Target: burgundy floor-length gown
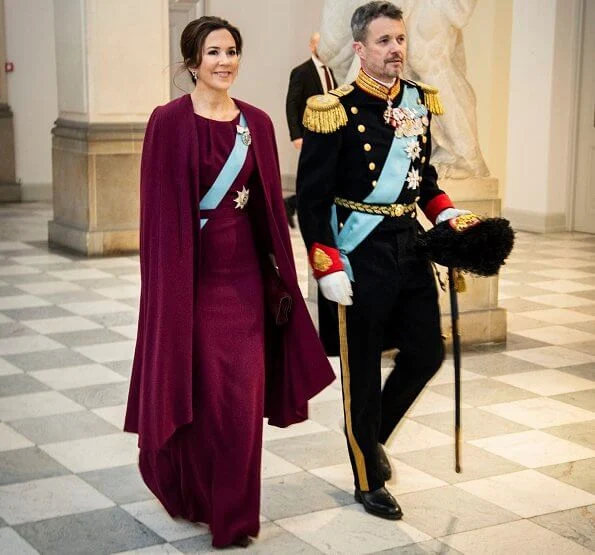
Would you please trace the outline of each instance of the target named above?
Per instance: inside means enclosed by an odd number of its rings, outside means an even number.
[[[171,515],[210,525],[214,546],[225,546],[246,535],[257,536],[259,529],[260,481],[264,394],[265,340],[265,316],[259,251],[253,230],[258,227],[256,219],[264,199],[256,173],[253,149],[249,147],[247,158],[239,175],[216,209],[201,212],[199,217],[209,219],[201,232],[195,287],[197,291],[194,318],[193,348],[198,355],[193,374],[193,422],[177,430],[164,447],[157,451],[140,449],[140,467],[144,480]],[[199,144],[199,172],[202,183],[213,183],[233,147],[239,118],[226,122],[214,121],[195,115]],[[237,209],[237,192],[244,187],[250,191],[248,205]],[[201,187],[200,196],[205,194],[209,187]]]

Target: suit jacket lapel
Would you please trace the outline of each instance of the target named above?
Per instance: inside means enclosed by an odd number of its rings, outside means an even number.
[[[314,83],[317,90],[318,90],[318,94],[323,94],[324,90],[318,71],[314,62],[312,59],[309,60],[309,66],[312,78],[312,82]]]

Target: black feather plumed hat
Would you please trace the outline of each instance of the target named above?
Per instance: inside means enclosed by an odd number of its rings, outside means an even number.
[[[504,264],[512,249],[514,242],[514,232],[508,220],[503,218],[481,218],[474,214],[465,214],[438,224],[423,234],[418,240],[417,246],[419,251],[438,264],[474,274],[487,277],[497,274],[500,268]]]

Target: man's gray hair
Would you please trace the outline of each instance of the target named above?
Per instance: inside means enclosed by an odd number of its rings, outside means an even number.
[[[403,15],[402,10],[396,6],[392,2],[384,1],[371,1],[357,8],[353,14],[351,20],[351,28],[354,41],[364,42],[366,38],[369,23],[375,19],[382,17],[398,20],[403,20]]]

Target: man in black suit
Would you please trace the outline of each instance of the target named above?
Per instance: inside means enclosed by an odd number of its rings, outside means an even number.
[[[304,131],[302,119],[306,106],[307,99],[313,95],[324,94],[333,89],[336,85],[332,71],[318,58],[317,49],[320,38],[319,33],[315,33],[311,36],[309,46],[312,54],[310,59],[298,66],[292,69],[286,99],[286,113],[291,142],[297,150],[301,149]],[[289,224],[293,229],[295,226],[294,217],[296,209],[296,194],[285,198],[285,205]]]

